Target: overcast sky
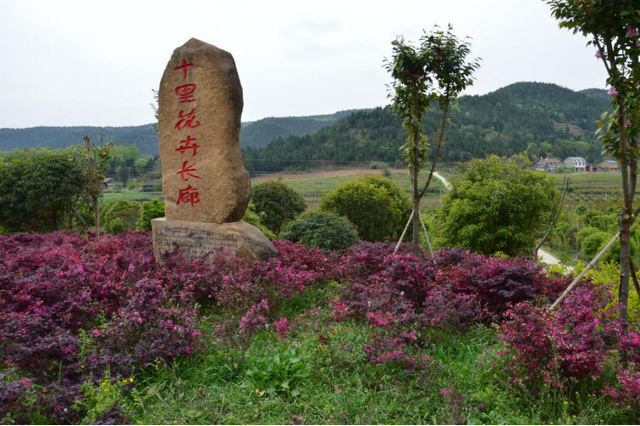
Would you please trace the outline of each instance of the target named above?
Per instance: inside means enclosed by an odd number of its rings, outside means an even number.
[[[234,56],[244,91],[243,122],[271,116],[298,116],[333,113],[340,110],[388,105],[387,86],[391,78],[382,66],[384,58],[391,56],[391,41],[399,35],[416,42],[425,30],[452,23],[455,35],[472,37],[471,56],[483,58],[475,84],[466,94],[484,94],[518,81],[552,82],[574,90],[605,87],[606,73],[583,37],[558,28],[546,3],[540,0],[467,0],[309,1],[125,0],[92,1],[88,0],[0,0],[0,128],[18,128],[40,126],[129,126],[153,122],[152,94],[174,49],[194,37],[228,51]]]

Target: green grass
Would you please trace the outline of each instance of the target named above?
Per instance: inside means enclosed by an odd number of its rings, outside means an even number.
[[[232,348],[213,338],[215,327],[224,318],[213,315],[203,321],[202,328],[206,350],[190,358],[177,360],[171,365],[158,364],[149,366],[135,375],[135,388],[122,403],[130,413],[132,423],[157,424],[412,424],[594,424],[629,421],[618,410],[607,404],[602,398],[583,391],[544,389],[537,395],[513,385],[504,368],[505,361],[500,355],[502,347],[495,331],[480,325],[464,333],[434,330],[430,334],[431,342],[414,355],[431,357],[434,367],[428,371],[410,372],[394,365],[372,365],[365,360],[363,345],[370,340],[371,329],[366,323],[351,321],[338,323],[327,320],[329,312],[324,308],[317,316],[302,317],[298,335],[280,341],[272,331],[266,330],[255,335],[244,352]],[[307,364],[311,374],[296,385],[297,395],[282,393],[270,396],[247,375],[247,366],[256,360],[273,359],[284,348],[298,348],[302,362]],[[283,308],[293,314],[326,299],[328,294],[320,292]],[[331,339],[328,345],[319,344],[319,335]],[[441,390],[454,392],[452,396],[442,395]]]
[[[127,191],[123,191],[118,193],[112,192],[107,192],[102,195],[102,200],[105,205],[110,202],[121,198],[125,198],[129,201],[148,201],[154,198],[159,198],[160,200],[164,200],[164,194],[161,192],[149,192]]]

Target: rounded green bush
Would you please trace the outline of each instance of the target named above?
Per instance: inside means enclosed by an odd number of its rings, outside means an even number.
[[[598,231],[586,237],[582,243],[581,248],[581,256],[585,261],[589,261],[593,259],[599,252],[604,244],[608,243],[613,236],[603,231]]]
[[[345,218],[335,213],[318,211],[303,213],[294,220],[285,224],[280,234],[280,239],[303,243],[307,248],[317,247],[326,250],[340,250],[350,247],[358,241],[358,234],[354,226]]]
[[[255,211],[260,217],[261,223],[277,235],[279,233],[285,221],[292,220],[307,209],[305,200],[291,187],[279,181],[268,181],[257,185],[252,190],[251,201],[255,207]]]
[[[128,229],[135,229],[137,223],[140,217],[141,208],[139,203],[134,201],[129,201],[123,198],[110,202],[103,210],[104,218],[104,227],[109,233],[111,229],[111,221],[119,217],[126,225]]]
[[[270,230],[263,225],[260,217],[255,211],[255,207],[253,203],[249,203],[242,220],[247,223],[254,226],[260,230],[264,234],[267,239],[272,240],[276,239],[276,235]]]
[[[597,228],[593,227],[587,227],[583,228],[579,231],[578,232],[576,236],[576,243],[579,248],[582,244],[586,238],[598,232],[602,232]]]
[[[156,218],[160,218],[165,216],[165,203],[157,198],[154,198],[150,201],[145,201],[142,206],[142,212],[136,226],[136,229],[141,230],[151,230],[151,220]]]
[[[367,241],[397,240],[400,236],[403,228],[411,212],[412,206],[409,196],[396,184],[392,181],[377,175],[367,175],[369,176],[352,179],[338,186],[321,199],[320,207],[321,211],[332,211],[347,218],[351,223],[355,225],[360,238]]]
[[[113,235],[116,235],[121,233],[130,228],[128,225],[124,220],[119,217],[116,217],[111,220],[109,225],[108,232]]]

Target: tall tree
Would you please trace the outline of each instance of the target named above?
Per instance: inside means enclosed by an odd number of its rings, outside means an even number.
[[[393,52],[391,60],[385,60],[385,66],[393,78],[390,96],[393,101],[393,111],[401,116],[407,136],[406,142],[402,147],[403,154],[408,163],[412,178],[413,212],[413,231],[414,253],[418,255],[418,245],[420,217],[419,203],[431,183],[440,151],[443,145],[446,126],[451,105],[466,87],[473,84],[472,73],[480,66],[477,59],[467,62],[466,58],[470,51],[470,44],[465,40],[459,40],[452,32],[450,24],[445,32],[436,26],[430,33],[425,33],[421,39],[418,47],[413,46],[401,37],[392,42]],[[434,137],[433,150],[426,135],[422,135],[422,118],[428,108],[435,100],[442,113],[439,129]],[[420,171],[428,165],[431,156],[431,165],[426,182],[422,188],[418,181]]]
[[[630,229],[634,219],[633,205],[637,180],[639,151],[638,138],[640,127],[640,69],[638,59],[640,52],[640,5],[637,0],[548,0],[553,16],[560,21],[560,26],[581,34],[589,38],[587,45],[593,45],[597,48],[596,57],[601,60],[607,72],[612,111],[603,113],[597,134],[602,138],[603,153],[608,153],[618,160],[621,170],[623,197],[623,205],[620,212],[619,225],[621,251],[620,258],[621,265],[619,299],[621,305],[620,314],[621,319],[627,319],[627,311],[631,268]]]
[[[48,232],[66,227],[71,228],[82,198],[86,190],[87,180],[82,168],[63,154],[53,154],[51,155],[41,155],[28,159],[18,159],[0,166],[0,227],[9,232],[23,232],[27,231]]]

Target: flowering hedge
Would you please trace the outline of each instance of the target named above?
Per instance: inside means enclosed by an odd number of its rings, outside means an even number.
[[[224,252],[210,259],[186,262],[178,255],[170,257],[164,266],[155,263],[150,232],[131,232],[118,236],[104,236],[98,241],[73,234],[60,232],[45,235],[21,234],[0,237],[0,353],[7,370],[0,379],[0,419],[13,407],[7,401],[20,401],[32,383],[42,390],[36,394],[40,414],[64,423],[80,421],[81,414],[72,410],[74,399],[81,397],[80,386],[85,381],[98,380],[108,367],[113,380],[128,376],[137,368],[146,364],[190,354],[198,350],[199,331],[197,306],[216,306],[229,312],[232,330],[245,332],[275,320],[269,316],[269,307],[278,304],[271,302],[291,297],[333,277],[332,263],[320,250],[309,250],[298,244],[276,242],[280,256],[269,261],[252,264]],[[21,421],[20,411],[14,406],[12,411]],[[19,373],[22,381],[8,380]]]
[[[370,325],[372,335],[362,348],[364,359],[374,364],[390,364],[432,378],[441,366],[419,351],[430,345],[434,329],[461,330],[475,324],[499,322],[507,360],[516,381],[538,384],[548,382],[557,386],[602,376],[613,348],[629,353],[629,367],[617,370],[617,381],[609,383],[603,392],[618,405],[640,407],[640,379],[634,366],[640,364],[640,330],[617,323],[608,288],[589,283],[577,287],[553,315],[547,315],[544,308],[568,283],[569,277],[550,277],[530,260],[493,258],[457,249],[438,250],[435,260],[410,254],[408,245],[394,255],[391,243],[362,243],[341,252],[327,252],[284,241],[275,241],[278,257],[253,263],[224,252],[188,263],[179,255],[171,255],[163,266],[155,264],[150,233],[143,231],[95,239],[91,233],[86,238],[70,233],[0,235],[0,389],[0,420],[10,413],[12,421],[74,423],[88,419],[83,411],[83,385],[103,383],[106,372],[114,383],[133,374],[145,365],[190,355],[203,349],[200,331],[200,310],[225,315],[214,333],[222,342],[246,346],[254,333],[269,328],[281,339],[293,338],[299,331],[300,319],[282,316],[287,301],[334,280],[334,299],[326,306],[318,306],[304,313],[317,322],[355,320]],[[126,413],[116,405],[104,415],[112,417],[93,421],[126,421]]]

